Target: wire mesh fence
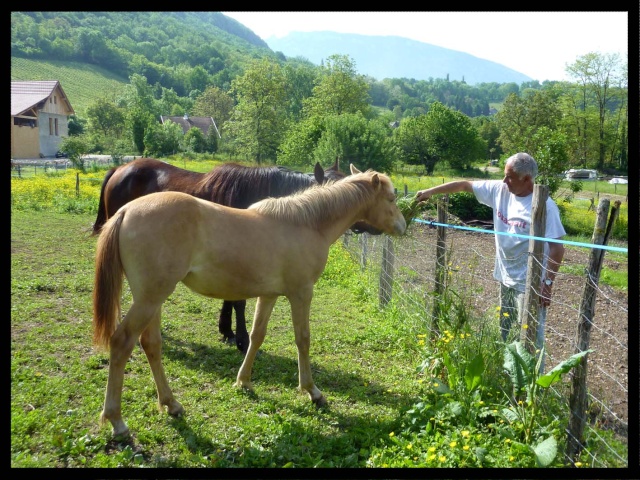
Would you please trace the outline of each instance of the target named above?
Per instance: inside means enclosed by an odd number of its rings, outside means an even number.
[[[596,436],[606,445],[606,440],[602,438],[602,431],[613,432],[615,438],[627,443],[628,435],[628,292],[602,283],[596,287],[595,307],[589,347],[595,351],[589,354],[587,384],[588,408],[583,412],[570,412],[571,373],[551,387],[550,392],[567,405],[566,418],[556,418],[562,424],[567,424],[571,413],[585,422],[585,437]],[[437,229],[427,224],[413,223],[405,236],[391,240],[387,236],[345,235],[343,242],[373,284],[379,287],[381,304],[385,304],[391,295],[403,319],[414,324],[417,331],[439,334],[433,330],[437,324],[434,305],[438,283],[443,281],[437,277]],[[452,228],[446,231],[446,288],[456,292],[457,297],[463,300],[471,318],[492,322],[498,329],[499,284],[493,277],[495,246],[493,231],[480,229],[459,230]],[[580,307],[588,274],[586,270],[590,249],[585,247],[567,246],[562,268],[555,278],[552,302],[548,308],[545,333],[545,361],[547,371],[576,353],[579,345],[578,326],[581,316]],[[608,467],[603,463],[601,452],[589,452],[589,445],[584,445],[594,467]],[[612,445],[606,455],[616,457],[621,464],[628,463]],[[605,260],[605,267],[612,269],[625,267],[615,260]],[[567,427],[567,443],[571,438],[572,432]]]

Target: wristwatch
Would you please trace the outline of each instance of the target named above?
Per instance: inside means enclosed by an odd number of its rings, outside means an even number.
[[[552,286],[553,284],[553,280],[552,280],[548,278],[547,278],[545,279],[544,280],[544,284],[547,286]]]

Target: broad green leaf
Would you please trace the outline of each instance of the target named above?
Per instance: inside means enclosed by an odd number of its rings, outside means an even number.
[[[546,467],[550,465],[556,457],[557,453],[557,440],[552,436],[533,447],[536,456],[536,460],[539,467]]]
[[[570,371],[573,367],[577,366],[582,358],[587,354],[595,350],[590,349],[576,354],[559,364],[546,374],[541,376],[537,379],[536,383],[544,388],[546,388],[560,380],[562,375]]]
[[[478,354],[469,364],[465,372],[465,381],[468,392],[471,392],[480,385],[481,381],[481,376],[485,369],[484,360],[481,354]]]
[[[517,390],[519,390],[527,386],[536,361],[533,356],[526,350],[521,342],[516,341],[506,346],[504,352],[504,361],[503,366],[509,375],[512,383]]]

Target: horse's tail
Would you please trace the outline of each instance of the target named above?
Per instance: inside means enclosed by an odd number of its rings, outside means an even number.
[[[96,248],[95,275],[93,297],[93,341],[96,346],[108,350],[111,336],[115,331],[121,313],[120,302],[124,272],[120,258],[119,243],[119,233],[126,210],[122,210],[106,223],[99,237]]]
[[[92,235],[98,235],[106,222],[108,218],[107,215],[107,211],[105,201],[105,192],[106,186],[109,180],[114,173],[117,169],[117,166],[109,170],[106,174],[102,184],[100,193],[97,217],[93,225],[93,230]]]

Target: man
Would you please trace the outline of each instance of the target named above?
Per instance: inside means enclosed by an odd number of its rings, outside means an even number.
[[[495,235],[496,253],[494,272],[494,278],[500,282],[500,323],[502,339],[506,342],[513,320],[518,320],[518,313],[524,307],[525,283],[526,279],[529,239],[520,235],[530,236],[530,226],[534,183],[538,172],[537,162],[529,154],[520,152],[508,158],[505,164],[503,181],[453,181],[429,189],[417,191],[416,196],[417,201],[425,201],[435,194],[444,194],[460,192],[474,193],[478,201],[489,206],[493,209],[494,230],[501,233]],[[541,349],[544,343],[544,331],[546,319],[546,307],[550,305],[554,279],[564,256],[564,247],[562,243],[554,242],[545,242],[542,281],[539,291],[540,304],[536,337],[536,348]],[[552,199],[548,198],[546,202],[546,218],[545,237],[552,239],[561,239],[566,233],[561,223],[558,207]],[[541,362],[540,372],[544,372],[544,357]]]

